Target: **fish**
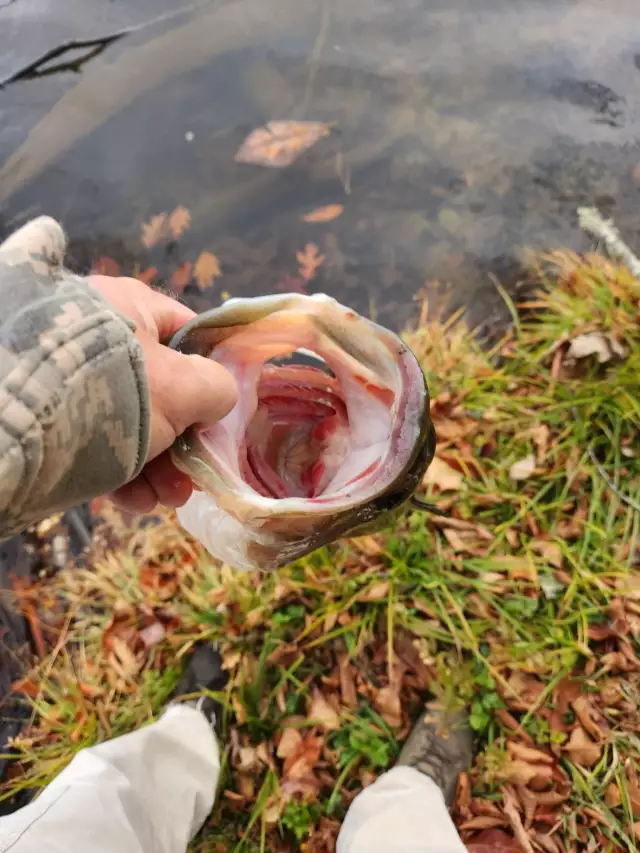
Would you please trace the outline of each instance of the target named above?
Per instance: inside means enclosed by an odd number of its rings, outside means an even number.
[[[170,451],[174,465],[190,476],[195,488],[187,503],[177,511],[180,525],[220,561],[237,570],[275,571],[337,540],[362,535],[392,524],[412,505],[426,508],[415,495],[435,454],[436,436],[430,413],[429,393],[424,373],[414,353],[396,334],[364,317],[325,294],[283,294],[231,299],[190,319],[167,343],[180,352],[212,358],[232,372],[238,387],[237,405],[218,423],[193,425],[175,441]]]

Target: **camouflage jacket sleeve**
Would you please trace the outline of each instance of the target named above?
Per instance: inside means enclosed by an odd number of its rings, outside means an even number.
[[[65,235],[58,223],[46,216],[25,225],[0,246],[0,524],[0,539],[7,538],[40,518],[114,489],[136,476],[145,462],[149,438],[149,406],[143,358],[132,321],[116,312],[87,281],[64,270]]]

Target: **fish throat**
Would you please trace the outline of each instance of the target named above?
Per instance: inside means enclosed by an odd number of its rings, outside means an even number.
[[[300,497],[309,499],[319,497],[345,460],[349,447],[349,418],[341,384],[325,364],[323,368],[308,364],[295,353],[288,363],[266,362],[257,383],[257,408],[247,427],[244,441],[239,449],[239,464],[244,481],[265,497],[276,498]]]

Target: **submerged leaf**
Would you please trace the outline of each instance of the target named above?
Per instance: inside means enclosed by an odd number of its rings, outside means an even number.
[[[116,277],[120,276],[120,267],[115,260],[107,256],[101,256],[93,265],[90,274],[101,275]]]
[[[143,224],[142,229],[141,241],[146,248],[151,248],[167,236],[168,232],[168,217],[166,213],[162,213],[152,217],[149,221]]]
[[[200,255],[196,261],[193,270],[193,275],[200,290],[204,290],[211,287],[216,277],[220,277],[222,273],[219,261],[216,255],[205,249]]]
[[[291,120],[269,121],[266,125],[254,130],[245,140],[234,157],[236,162],[253,164],[276,168],[281,168],[290,165],[306,150],[321,138],[329,135],[330,129],[326,123]]]
[[[188,209],[182,206],[178,206],[171,214],[169,218],[169,229],[174,240],[178,240],[188,229],[191,223],[191,215]]]
[[[331,204],[313,210],[302,216],[303,221],[310,223],[323,223],[335,220],[338,217],[344,212],[344,206],[340,204]]]
[[[318,246],[312,242],[305,245],[304,250],[296,253],[296,258],[300,266],[299,270],[302,278],[307,281],[311,280],[315,277],[317,269],[321,266],[325,259],[324,255],[319,254]]]

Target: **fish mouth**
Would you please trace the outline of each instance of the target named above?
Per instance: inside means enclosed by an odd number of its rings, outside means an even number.
[[[183,435],[174,449],[174,461],[189,474],[197,487],[215,498],[217,506],[240,520],[254,522],[258,519],[339,514],[369,504],[374,509],[381,495],[408,497],[418,484],[425,466],[421,446],[429,440],[428,395],[423,372],[413,354],[394,334],[355,314],[327,296],[307,297],[292,296],[264,298],[261,306],[273,298],[275,308],[249,306],[250,300],[234,300],[238,304],[213,310],[209,319],[201,315],[176,343],[178,349],[212,357],[230,371],[238,386],[238,404],[219,423],[198,425]]]

